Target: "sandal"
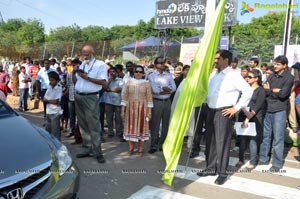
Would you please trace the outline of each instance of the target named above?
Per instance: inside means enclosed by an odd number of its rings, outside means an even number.
[[[136,156],[138,157],[142,157],[143,155],[143,151],[138,151]]]
[[[249,170],[251,170],[255,169],[256,165],[249,164],[246,168]]]
[[[134,150],[130,150],[126,153],[130,156],[132,155]]]

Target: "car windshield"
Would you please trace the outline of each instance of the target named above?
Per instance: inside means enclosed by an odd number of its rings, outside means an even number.
[[[1,100],[0,101],[0,118],[2,117],[6,117],[11,116],[15,114],[13,110],[4,102]]]

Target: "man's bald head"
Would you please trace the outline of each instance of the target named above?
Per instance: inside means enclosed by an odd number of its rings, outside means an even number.
[[[91,59],[94,55],[94,48],[90,45],[85,45],[82,50],[82,54],[83,54],[85,60],[87,60]]]

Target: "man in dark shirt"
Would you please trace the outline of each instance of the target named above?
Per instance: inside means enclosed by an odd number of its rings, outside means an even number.
[[[267,110],[264,121],[264,125],[263,140],[260,147],[260,160],[259,164],[268,164],[270,158],[268,154],[270,150],[272,133],[273,133],[274,141],[272,164],[272,167],[270,168],[270,172],[279,172],[283,165],[284,155],[283,157],[284,147],[284,137],[286,125],[286,121],[287,113],[289,98],[293,84],[294,78],[287,70],[288,63],[288,59],[284,56],[278,56],[274,61],[274,73],[269,76],[267,81],[264,87],[266,89],[267,99],[266,97],[267,105]]]

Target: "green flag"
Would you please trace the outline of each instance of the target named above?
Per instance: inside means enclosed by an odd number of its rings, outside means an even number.
[[[206,97],[208,88],[208,81],[211,71],[217,47],[220,37],[223,22],[226,0],[221,0],[210,22],[210,26],[206,30],[201,43],[198,48],[187,77],[185,81],[170,122],[168,134],[163,146],[163,151],[166,162],[165,170],[162,179],[166,185],[171,186],[180,156],[184,136],[194,106],[199,106],[203,103]]]

